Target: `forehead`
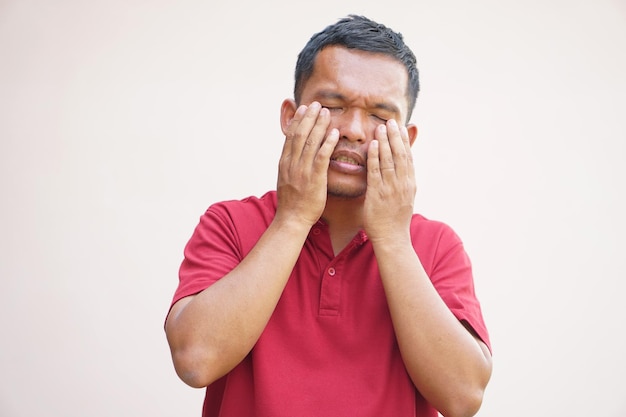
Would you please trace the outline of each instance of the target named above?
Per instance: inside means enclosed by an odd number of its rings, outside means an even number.
[[[408,105],[407,95],[408,83],[408,75],[405,67],[399,60],[381,53],[374,53],[337,46],[329,46],[320,51],[316,58],[312,75],[305,84],[302,93],[302,102],[316,100],[320,91],[336,93],[351,101],[361,102],[368,105],[382,102],[398,108],[401,116],[406,116]]]

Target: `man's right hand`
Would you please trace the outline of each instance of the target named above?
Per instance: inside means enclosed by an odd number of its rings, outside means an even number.
[[[286,137],[280,160],[277,187],[278,204],[276,218],[281,219],[290,218],[294,220],[311,226],[321,217],[326,203],[327,191],[327,173],[331,155],[339,139],[339,133],[337,129],[328,130],[330,123],[330,113],[317,102],[312,102],[309,106],[302,105],[298,107],[285,132]]]

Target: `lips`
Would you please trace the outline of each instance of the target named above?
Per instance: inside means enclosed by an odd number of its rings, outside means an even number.
[[[365,159],[360,154],[346,150],[338,150],[331,157],[330,165],[331,169],[342,173],[351,175],[360,174],[365,170]]]
[[[351,158],[344,156],[338,156],[338,157],[334,159],[334,161],[351,164],[354,165],[359,165],[358,161],[352,158]]]
[[[359,154],[351,151],[343,150],[338,150],[331,156],[331,160],[342,164],[346,164],[358,166],[365,166],[365,161],[363,157]]]

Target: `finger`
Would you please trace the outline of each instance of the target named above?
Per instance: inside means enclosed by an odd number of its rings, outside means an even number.
[[[410,142],[408,136],[408,132],[405,126],[399,126],[395,120],[392,119],[387,122],[387,134],[394,164],[397,175],[402,176],[410,169],[412,169],[412,156]]]
[[[370,142],[368,149],[367,158],[367,182],[368,188],[380,186],[382,182],[380,163],[379,159],[380,143],[378,140],[375,139]]]
[[[297,129],[305,114],[307,110],[307,106],[301,104],[297,109],[289,123],[285,137],[285,140],[283,146],[281,158],[291,158],[293,150],[293,142],[295,138]]]
[[[381,175],[385,175],[387,173],[394,173],[395,169],[395,165],[392,150],[390,145],[388,133],[388,129],[386,125],[379,125],[376,130],[375,137],[378,141],[378,152],[379,168],[381,172]]]
[[[339,133],[338,129],[334,128],[328,134],[321,145],[315,157],[315,167],[316,171],[326,173],[330,162],[330,158],[338,142],[339,138]]]
[[[302,153],[305,147],[315,146],[314,140],[310,139],[310,135],[312,130],[315,126],[322,106],[317,102],[312,102],[307,108],[301,119],[294,125],[292,144],[292,156],[295,161],[299,160],[302,156]],[[321,137],[317,142],[317,146],[321,140]]]
[[[316,157],[320,148],[324,141],[326,133],[330,124],[330,114],[329,110],[325,108],[321,108],[318,113],[313,125],[302,145],[301,160],[306,163],[313,161]]]

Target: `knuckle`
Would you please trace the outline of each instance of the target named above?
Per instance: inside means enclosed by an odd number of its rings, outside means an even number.
[[[300,131],[296,131],[294,134],[294,139],[299,141],[306,140],[307,138],[307,134],[304,132]]]
[[[287,130],[286,136],[285,134],[287,140],[291,140],[291,141],[295,140],[295,139],[297,135],[293,130],[289,130],[288,132]]]

